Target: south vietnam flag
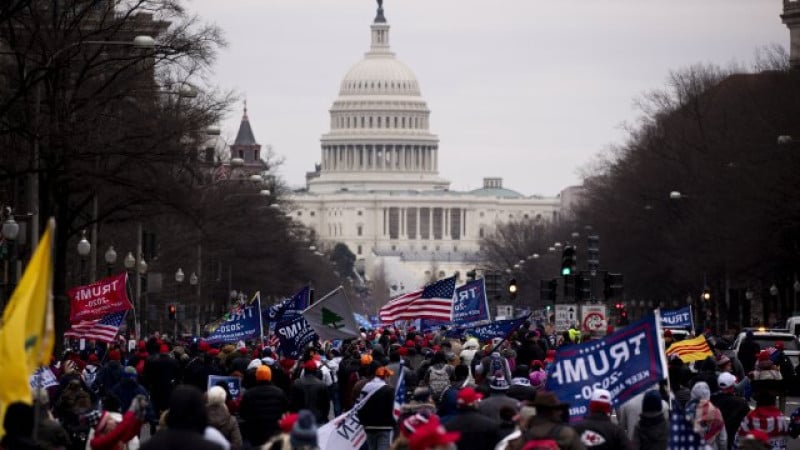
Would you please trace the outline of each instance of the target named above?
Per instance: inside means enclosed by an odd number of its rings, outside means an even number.
[[[681,360],[687,363],[689,362],[703,360],[710,356],[714,356],[704,335],[701,335],[695,338],[679,341],[672,344],[666,351],[667,356],[677,355]]]

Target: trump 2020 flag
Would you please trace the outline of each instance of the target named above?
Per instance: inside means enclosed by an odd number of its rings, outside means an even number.
[[[477,338],[481,341],[487,341],[496,338],[507,338],[513,332],[519,329],[528,318],[528,316],[521,316],[520,318],[497,321],[484,325],[455,329],[445,334],[448,337],[460,337],[464,335],[472,336]]]
[[[689,328],[694,329],[691,305],[690,305],[683,308],[671,310],[660,310],[661,324],[662,328]]]
[[[275,325],[275,334],[279,341],[279,352],[284,356],[294,359],[299,359],[309,344],[314,342],[317,338],[317,334],[304,317],[302,315],[291,318],[284,318]]]
[[[339,286],[324,297],[303,311],[302,315],[317,334],[321,340],[346,339],[359,336],[359,328],[354,316],[354,309],[348,298],[345,294],[343,287]]]
[[[489,320],[488,304],[485,287],[484,279],[478,279],[467,283],[455,289],[455,296],[453,301],[452,322],[456,325],[465,325],[477,322]]]
[[[574,421],[584,417],[587,413],[594,386],[601,387],[613,393],[613,406],[617,407],[636,395],[645,391],[666,377],[666,361],[661,334],[660,322],[656,315],[650,315],[619,331],[599,340],[594,340],[581,344],[561,347],[557,350],[554,363],[548,366],[546,390],[556,393],[561,401],[570,405],[569,410],[570,419]]]
[[[297,316],[301,315],[302,311],[309,307],[311,288],[307,285],[290,298],[286,299],[275,305],[272,305],[263,311],[264,322],[277,322],[283,319],[290,320]]]
[[[230,314],[227,320],[221,323],[206,339],[207,342],[212,343],[237,342],[238,341],[258,338],[262,335],[260,313],[258,304],[254,304],[240,309]]]

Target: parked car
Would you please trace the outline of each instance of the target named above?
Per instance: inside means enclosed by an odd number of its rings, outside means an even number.
[[[800,361],[800,345],[798,345],[798,339],[794,334],[784,330],[760,329],[754,329],[753,332],[755,341],[762,350],[770,347],[774,347],[776,342],[781,341],[784,345],[784,353],[788,356],[794,367],[796,367]],[[731,351],[734,355],[738,355],[739,348],[746,335],[745,331],[738,334],[733,343]]]

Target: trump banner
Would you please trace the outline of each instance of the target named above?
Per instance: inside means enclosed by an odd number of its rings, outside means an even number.
[[[284,300],[277,304],[270,306],[263,311],[264,322],[276,322],[283,319],[290,320],[299,315],[310,305],[310,300],[311,290],[310,286],[305,286],[290,298]]]
[[[239,399],[243,393],[241,387],[241,378],[233,376],[208,375],[207,390],[214,386],[223,384],[227,387],[227,391],[233,399]]]
[[[315,331],[302,314],[289,319],[285,319],[279,322],[275,326],[275,332],[279,341],[279,351],[282,355],[293,359],[297,359],[301,357],[305,348],[311,343],[318,338]]]
[[[258,303],[239,309],[230,313],[228,319],[218,324],[216,328],[206,339],[209,343],[221,343],[260,338],[262,333],[261,326],[260,313]]]
[[[547,390],[555,393],[562,402],[569,404],[569,414],[572,421],[582,419],[588,412],[588,407],[594,389],[601,388],[610,391],[613,397],[613,406],[617,407],[638,394],[648,389],[666,377],[666,362],[659,318],[655,315],[651,315],[623,329],[600,340],[594,340],[581,344],[562,347],[557,350],[554,363],[549,366],[546,386]]]
[[[520,328],[529,316],[525,315],[515,319],[502,320],[493,322],[485,325],[455,328],[446,332],[445,336],[451,338],[459,338],[465,336],[477,337],[481,341],[488,341],[497,338],[506,338],[512,333]]]
[[[675,310],[661,310],[660,314],[661,316],[661,326],[664,328],[681,328],[694,329],[691,305],[686,307]]]
[[[456,288],[455,293],[455,297],[453,302],[452,321],[455,325],[466,325],[477,322],[489,320],[488,305],[486,294],[484,279],[480,279],[471,281],[460,287]]]
[[[68,290],[67,293],[70,300],[70,321],[73,323],[90,320],[99,319],[108,314],[130,310],[132,306],[127,295],[127,273],[108,277],[88,285],[78,286]]]

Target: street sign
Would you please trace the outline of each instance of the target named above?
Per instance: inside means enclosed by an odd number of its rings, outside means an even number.
[[[581,305],[581,327],[582,331],[593,332],[605,332],[607,325],[607,313],[605,305]]]
[[[579,309],[577,304],[559,304],[555,306],[555,327],[557,332],[567,331],[571,325],[577,322]]]

